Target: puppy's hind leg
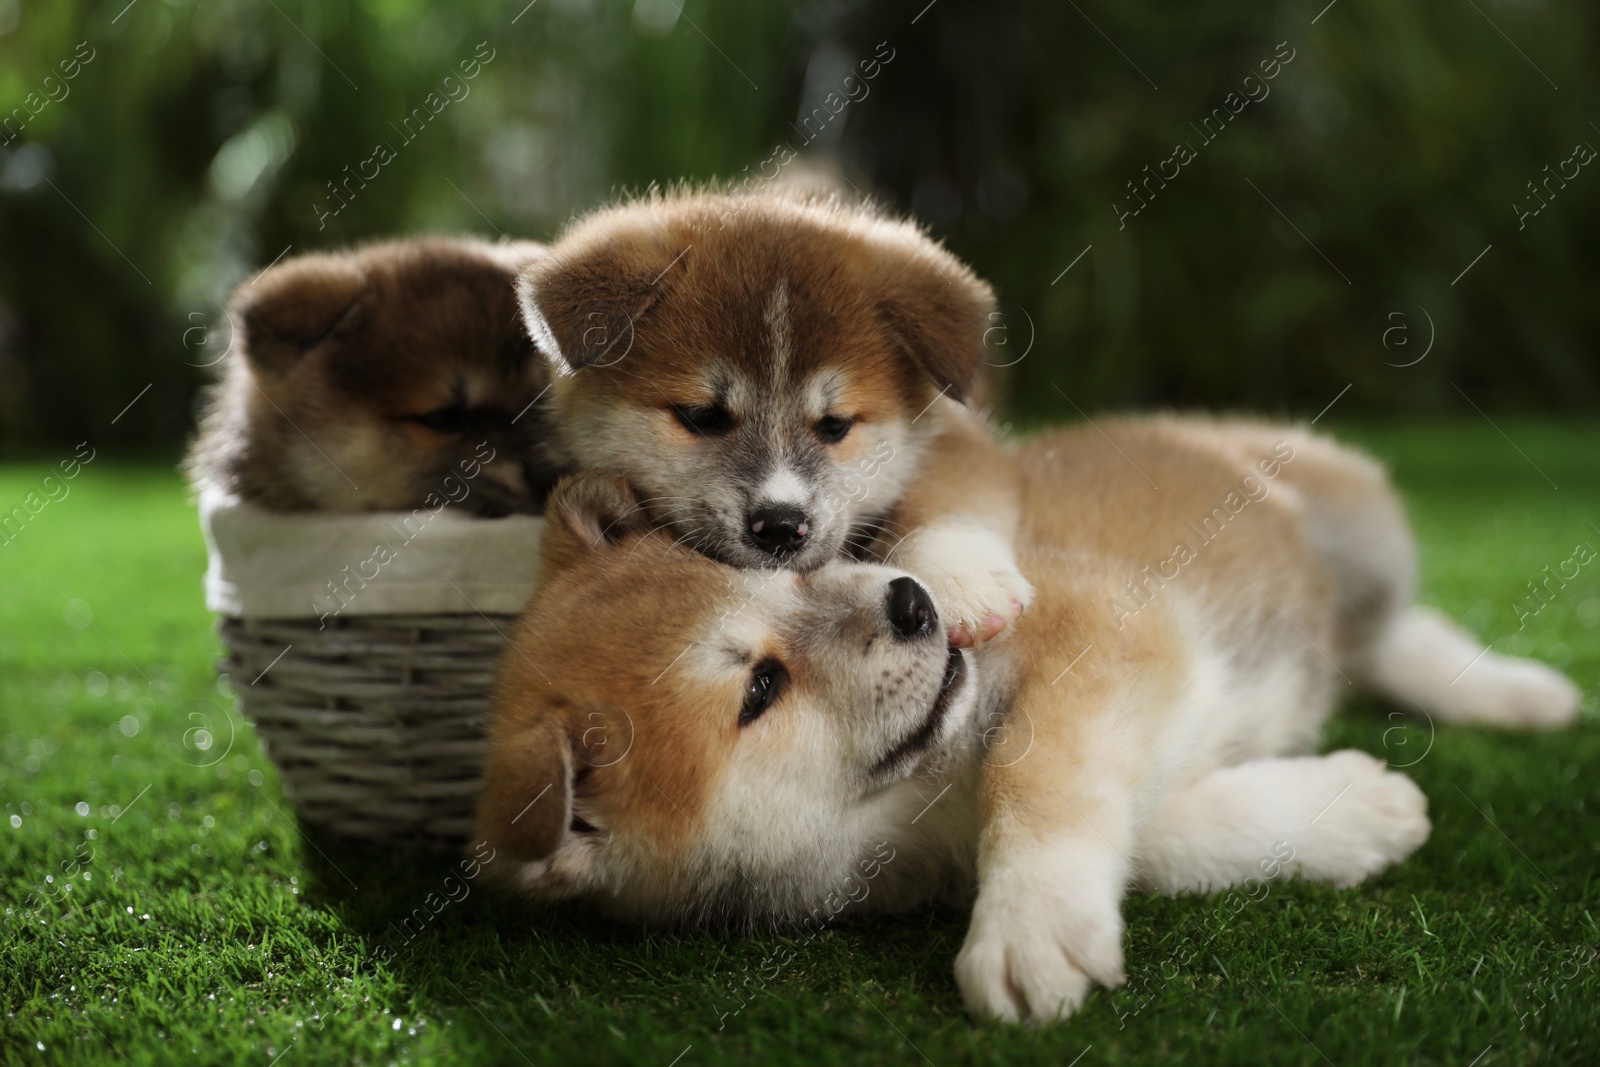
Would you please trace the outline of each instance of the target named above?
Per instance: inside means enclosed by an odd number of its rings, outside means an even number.
[[[1466,631],[1440,613],[1414,606],[1416,570],[1414,541],[1400,501],[1381,466],[1358,453],[1321,438],[1289,432],[1297,453],[1283,468],[1283,478],[1297,488],[1308,533],[1332,581],[1339,635],[1338,647],[1347,672],[1368,689],[1393,700],[1418,707],[1439,721],[1520,727],[1557,727],[1573,720],[1582,694],[1566,677],[1542,664],[1489,652]]]
[[[1554,728],[1570,723],[1577,713],[1582,693],[1566,676],[1540,662],[1493,653],[1456,623],[1435,610],[1413,607],[1393,614],[1368,648],[1351,660],[1363,684],[1385,697],[1419,707],[1439,721],[1525,728]]]
[[[1353,885],[1403,860],[1425,841],[1430,831],[1426,797],[1408,777],[1388,770],[1382,762],[1360,751],[1346,750],[1324,756],[1256,760],[1218,770],[1167,797],[1139,833],[1136,868],[1158,893],[1209,892],[1300,873],[1311,880],[1341,886]]]

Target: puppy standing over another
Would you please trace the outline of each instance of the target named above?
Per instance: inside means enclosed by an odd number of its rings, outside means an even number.
[[[424,239],[378,243],[351,251],[300,256],[272,267],[235,290],[228,307],[233,343],[186,464],[195,487],[219,486],[272,511],[361,511],[420,508],[453,471],[477,470],[461,506],[483,517],[539,510],[560,471],[546,448],[545,412],[536,402],[549,380],[522,327],[513,288],[516,271],[545,252],[534,243],[491,243],[469,239]]]
[[[544,257],[524,268],[518,286],[531,335],[553,368],[553,419],[570,466],[620,472],[642,491],[644,508],[695,549],[731,565],[810,571],[835,557],[859,528],[898,510],[896,562],[918,574],[939,596],[953,641],[965,646],[994,637],[1019,616],[1032,592],[1012,560],[1016,488],[1003,471],[984,471],[941,495],[904,496],[917,471],[947,455],[985,447],[988,431],[961,404],[972,382],[996,305],[990,287],[911,223],[888,220],[812,187],[725,194],[687,191],[658,193],[596,212],[573,225]]]
[[[1307,756],[1345,680],[1450,722],[1551,728],[1573,720],[1580,693],[1546,665],[1489,653],[1450,620],[1414,605],[1415,555],[1401,506],[1377,465],[1299,427],[1166,418],[1106,421],[967,456],[975,467],[1014,476],[1022,490],[1015,549],[1038,594],[1009,641],[950,649],[938,621],[945,607],[903,568],[836,560],[803,575],[781,571],[752,591],[738,571],[687,550],[637,516],[638,502],[622,480],[590,473],[565,482],[551,499],[542,580],[500,666],[477,836],[507,855],[512,884],[539,897],[585,897],[614,913],[659,921],[793,923],[831,916],[846,897],[881,912],[941,897],[972,902],[972,922],[954,969],[969,1009],[983,1016],[1045,1023],[1074,1012],[1093,986],[1123,981],[1121,899],[1130,883],[1168,892],[1211,891],[1283,874],[1351,886],[1406,858],[1429,834],[1425,797],[1409,779],[1360,751]]]

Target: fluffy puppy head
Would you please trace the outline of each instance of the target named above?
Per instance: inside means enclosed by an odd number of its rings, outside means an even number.
[[[439,239],[382,243],[349,252],[311,254],[275,265],[234,292],[229,310],[234,337],[225,379],[216,389],[190,464],[198,483],[217,483],[274,510],[358,511],[413,508],[468,487],[457,505],[482,516],[539,509],[556,474],[545,447],[544,413],[533,406],[548,382],[548,372],[533,351],[519,317],[513,287],[516,270],[544,252],[538,245]]]
[[[916,815],[941,788],[928,777],[946,772],[975,750],[976,669],[966,653],[947,648],[935,605],[911,577],[887,567],[836,560],[809,573],[739,570],[692,552],[648,521],[635,494],[615,476],[587,473],[562,482],[549,502],[542,581],[502,660],[496,683],[476,841],[491,848],[498,879],[542,898],[581,897],[615,914],[658,921],[795,921],[824,906],[830,894],[853,894],[898,847],[907,855],[871,890],[878,905],[894,905],[936,890],[911,837],[929,832],[945,813],[917,822]]]
[[[531,335],[556,374],[554,414],[565,449],[578,467],[619,471],[641,490],[648,509],[694,548],[735,566],[810,569],[835,556],[856,522],[887,513],[914,472],[919,452],[938,420],[919,418],[941,395],[961,400],[972,382],[995,301],[988,286],[915,226],[828,196],[787,189],[743,194],[662,193],[599,211],[575,224],[545,257],[524,268],[517,287]]]

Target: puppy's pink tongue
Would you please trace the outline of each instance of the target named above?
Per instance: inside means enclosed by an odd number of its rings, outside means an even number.
[[[964,622],[948,630],[948,638],[949,646],[955,648],[963,648],[972,647],[975,642]]]
[[[1005,619],[997,614],[991,614],[982,622],[980,633],[980,640],[988,641],[1004,630],[1007,624]]]

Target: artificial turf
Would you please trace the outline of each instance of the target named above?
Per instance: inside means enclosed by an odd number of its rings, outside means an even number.
[[[452,856],[368,849],[299,832],[273,769],[213,676],[219,648],[199,592],[204,556],[193,511],[174,472],[98,459],[0,550],[0,889],[5,911],[0,943],[0,1059],[33,1063],[627,1063],[687,1067],[713,1063],[1113,1063],[1192,1062],[1382,1064],[1594,1063],[1600,1056],[1600,834],[1600,714],[1600,560],[1588,564],[1518,630],[1529,583],[1600,540],[1600,429],[1543,423],[1348,428],[1347,434],[1389,461],[1408,498],[1423,550],[1424,599],[1459,616],[1500,650],[1536,655],[1565,668],[1588,693],[1579,726],[1543,737],[1419,724],[1360,698],[1331,726],[1326,747],[1357,746],[1406,767],[1430,797],[1433,837],[1416,856],[1373,883],[1345,891],[1276,882],[1257,895],[1128,900],[1128,987],[1096,993],[1072,1021],[1040,1032],[974,1024],[964,1015],[950,968],[965,928],[959,911],[927,911],[833,928],[813,939],[650,932],[610,925],[573,910],[541,911],[473,889],[409,939],[396,926],[459,868]],[[0,468],[0,508],[21,501],[51,468],[31,463]]]

